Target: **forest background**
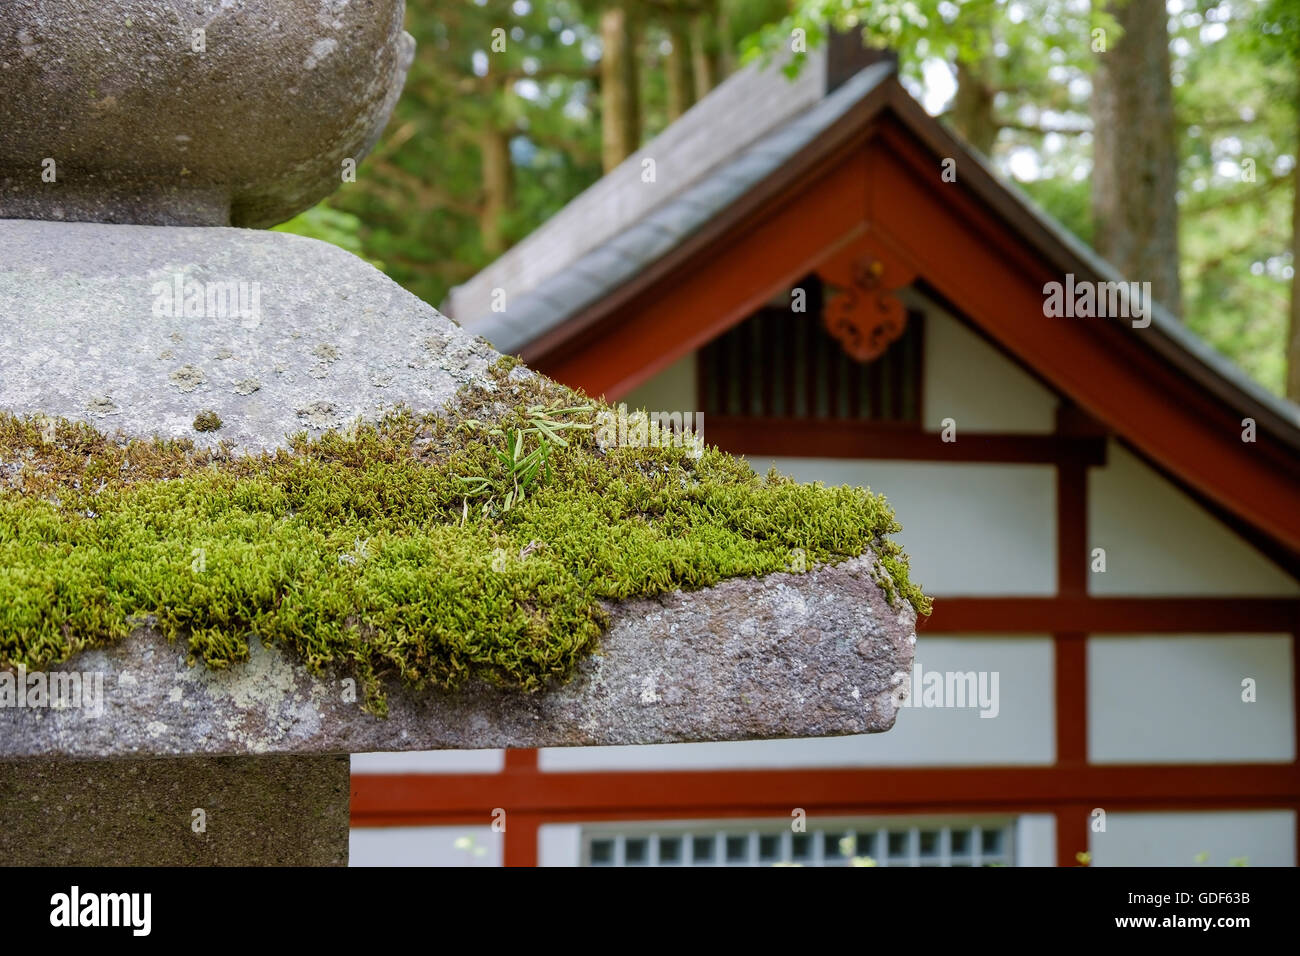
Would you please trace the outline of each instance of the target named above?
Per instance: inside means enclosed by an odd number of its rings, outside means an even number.
[[[1300,221],[1300,0],[622,0],[407,0],[407,28],[417,41],[416,58],[389,128],[354,178],[319,205],[278,228],[331,241],[365,258],[432,305],[530,232],[746,63],[784,49],[819,46],[829,23],[898,53],[903,82],[917,98],[1057,220],[1108,258],[1131,280],[1151,281],[1155,297],[1265,388],[1300,401],[1300,279],[1295,272],[1295,238]]]

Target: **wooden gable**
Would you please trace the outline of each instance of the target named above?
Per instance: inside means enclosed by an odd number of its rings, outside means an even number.
[[[1263,406],[1244,407],[1240,397],[1172,351],[1158,329],[1104,319],[1045,317],[1043,287],[1070,274],[1095,281],[1108,279],[1027,211],[892,79],[878,85],[822,136],[633,280],[533,339],[520,352],[528,363],[559,380],[615,400],[688,353],[710,344],[809,273],[842,286],[867,273],[878,297],[913,284],[961,318],[1067,399],[1075,411],[1062,426],[1083,436],[1099,426],[1123,439],[1160,468],[1291,555],[1300,554],[1300,463],[1294,426]],[[1242,442],[1243,417],[1257,418],[1257,441]],[[1014,452],[986,442],[987,460],[1003,460]],[[938,455],[930,440],[919,438],[917,456]],[[945,160],[955,160],[956,182],[944,182]]]

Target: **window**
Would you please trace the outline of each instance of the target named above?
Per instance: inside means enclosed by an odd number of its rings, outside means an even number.
[[[583,832],[583,863],[589,866],[767,866],[772,865],[849,866],[855,858],[870,857],[879,866],[980,866],[1013,864],[1013,821],[1005,819],[975,822],[919,823],[903,817],[883,820],[838,822],[809,821],[806,832],[794,833],[788,822],[776,820],[730,825],[628,825],[620,829],[592,826]]]
[[[901,337],[874,361],[865,364],[853,360],[823,326],[820,282],[812,277],[802,284],[809,290],[806,312],[793,312],[789,306],[768,305],[702,348],[699,355],[699,399],[706,416],[741,418],[815,419],[920,425],[921,411],[922,314],[909,311],[907,325]]]

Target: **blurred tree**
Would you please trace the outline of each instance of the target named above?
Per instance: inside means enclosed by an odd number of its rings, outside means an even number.
[[[1296,62],[1278,55],[1262,55],[1263,47],[1271,45],[1257,0],[1185,3],[1181,12],[1171,18],[1171,63],[1180,154],[1179,202],[1184,316],[1188,325],[1269,389],[1284,391],[1288,286],[1292,277],[1292,201],[1297,143]]]
[[[404,286],[434,304],[591,184],[605,169],[604,117],[612,112],[602,65],[602,23],[606,10],[620,11],[632,26],[625,69],[637,79],[622,94],[636,106],[617,121],[623,155],[662,130],[741,61],[790,46],[793,28],[805,29],[810,49],[822,41],[828,22],[900,51],[901,80],[919,99],[1055,217],[1086,241],[1095,241],[1090,201],[1094,143],[1091,110],[1097,29],[1112,50],[1122,31],[1103,4],[1084,0],[683,0],[408,0],[407,27],[417,37],[417,57],[390,127],[374,152],[328,201],[281,227],[335,242],[379,265]],[[1177,191],[1183,313],[1188,324],[1270,389],[1283,390],[1288,313],[1292,353],[1300,352],[1300,293],[1294,270],[1296,148],[1300,124],[1299,0],[1168,0],[1169,55],[1178,160]],[[1292,358],[1292,394],[1300,394],[1300,358]]]
[[[1285,395],[1300,403],[1300,0],[1268,0],[1251,24],[1253,28],[1246,45],[1261,52],[1266,65],[1277,68],[1271,86],[1278,99],[1291,104],[1291,153],[1289,182],[1292,202],[1290,255],[1290,293],[1287,328],[1284,340]],[[1269,187],[1278,185],[1283,177],[1273,174]]]
[[[601,175],[601,148],[598,97],[600,45],[595,7],[572,0],[487,0],[454,4],[425,0],[407,0],[407,28],[417,40],[416,56],[390,126],[374,152],[359,165],[355,182],[346,182],[321,206],[281,227],[334,241],[382,265],[392,277],[425,300],[439,304],[452,284],[467,279]]]
[[[1122,36],[1096,44],[1097,66],[1093,80],[1093,164],[1092,187],[1096,250],[1130,280],[1150,282],[1153,297],[1177,315],[1181,314],[1177,199],[1178,165],[1166,6],[1163,0],[1110,0],[1107,9],[1120,25]]]
[[[1269,389],[1283,392],[1288,341],[1293,374],[1300,378],[1300,281],[1295,276],[1291,237],[1300,219],[1295,204],[1300,28],[1299,0],[1129,0],[1149,11],[1167,11],[1177,165],[1176,191],[1182,315],[1187,324]],[[1089,106],[1093,88],[1094,45],[1099,38],[1113,49],[1123,30],[1104,4],[1071,0],[796,0],[789,15],[760,28],[742,44],[747,59],[787,46],[795,26],[806,30],[812,46],[828,22],[847,30],[861,30],[866,41],[899,50],[902,79],[909,89],[968,141],[985,150],[999,170],[1086,242],[1098,242],[1089,203],[1095,144]],[[1116,139],[1116,150],[1131,148],[1130,138]],[[1290,394],[1300,396],[1300,381],[1295,381]]]
[[[637,149],[640,142],[641,124],[638,56],[639,23],[623,4],[604,8],[600,13],[600,31],[602,51],[600,63],[602,113],[601,118],[603,167],[605,172],[612,170]]]

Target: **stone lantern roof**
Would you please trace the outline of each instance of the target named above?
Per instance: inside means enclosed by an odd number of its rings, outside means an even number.
[[[280,221],[329,192],[341,157],[360,158],[387,120],[410,57],[398,0],[320,8],[262,0],[173,5],[162,0],[100,0],[47,19],[40,5],[18,0],[0,37],[0,99],[20,114],[0,128],[0,555],[0,846],[66,863],[345,862],[348,754],[363,751],[622,744],[853,734],[889,730],[911,661],[918,596],[888,535],[893,517],[868,494],[768,487],[722,454],[597,449],[582,422],[548,419],[560,394],[587,413],[600,407],[511,362],[356,257],[320,241],[241,228]],[[657,502],[572,535],[516,542],[517,523],[566,506],[576,470],[614,491],[648,481]],[[335,552],[339,534],[366,527],[346,484],[368,475],[364,446],[409,484],[379,483],[387,504],[373,541]],[[438,574],[465,576],[479,566],[503,604],[495,624],[458,591],[438,591]],[[777,507],[794,493],[837,516],[802,546],[800,519]],[[617,582],[582,566],[604,535],[630,557]],[[357,582],[379,564],[417,597],[376,597]],[[289,545],[317,534],[322,543],[299,578],[282,570]],[[457,513],[404,494],[417,485],[442,494],[465,481]],[[96,95],[88,106],[60,82],[84,61]],[[505,475],[460,476],[456,462],[490,462],[504,455]],[[354,597],[354,615],[332,605],[321,574]],[[707,519],[731,500],[754,503],[742,518]],[[548,648],[512,646],[527,639],[567,648],[548,672]],[[260,493],[291,495],[282,511],[251,502]],[[209,829],[198,839],[189,814],[206,806]],[[431,548],[460,536],[496,546]],[[54,158],[58,178],[43,183],[41,158]],[[535,449],[546,469],[509,459]],[[205,52],[178,45],[202,28]],[[678,482],[653,486],[655,467]],[[521,421],[537,421],[525,450]],[[176,826],[143,826],[160,812]],[[726,555],[700,542],[733,541]],[[773,564],[778,543],[792,559]]]

